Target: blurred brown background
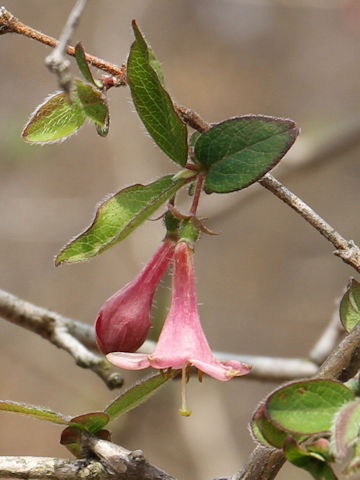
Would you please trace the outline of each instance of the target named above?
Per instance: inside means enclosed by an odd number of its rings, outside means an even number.
[[[120,65],[125,60],[133,39],[130,21],[135,17],[162,63],[169,89],[179,103],[191,107],[212,123],[236,115],[255,113],[291,117],[303,130],[295,148],[273,173],[310,204],[346,237],[360,240],[360,225],[358,218],[360,163],[360,144],[316,167],[308,167],[286,176],[285,165],[307,154],[316,142],[342,129],[343,122],[358,125],[360,61],[360,1],[327,0],[247,1],[236,0],[90,0],[73,41],[82,40],[87,51]],[[133,277],[160,243],[163,231],[158,222],[148,222],[124,242],[88,263],[54,269],[53,258],[62,245],[91,221],[96,204],[108,193],[135,182],[147,183],[159,175],[176,171],[176,167],[154,146],[134,112],[128,88],[110,90],[111,130],[106,140],[97,136],[92,126],[85,126],[78,135],[59,145],[33,146],[23,143],[19,135],[32,109],[57,88],[56,79],[47,71],[43,62],[50,49],[28,39],[11,34],[0,37],[1,86],[0,91],[0,287],[36,304],[92,324],[103,301]],[[196,262],[201,318],[211,346],[218,350],[265,355],[306,356],[332,315],[337,298],[354,272],[331,254],[333,247],[284,204],[256,184],[251,202],[245,191],[223,196],[204,197],[199,210],[213,230],[221,232],[220,237],[203,237],[197,248]],[[192,379],[188,391],[193,414],[188,420],[176,414],[180,399],[179,383],[170,384],[143,406],[113,424],[114,440],[130,449],[141,448],[150,460],[179,478],[203,479],[234,473],[242,464],[254,446],[246,427],[256,404],[276,385],[240,379],[224,384],[206,378],[202,385]],[[73,415],[103,408],[114,396],[93,373],[77,368],[68,355],[30,333],[3,321],[0,325],[0,398],[43,405]],[[0,413],[0,455],[67,456],[67,451],[58,444],[61,427],[7,413]],[[58,37],[74,1],[7,0],[5,6],[25,23]],[[307,474],[287,466],[277,478],[305,478]],[[128,385],[138,374],[127,372]]]

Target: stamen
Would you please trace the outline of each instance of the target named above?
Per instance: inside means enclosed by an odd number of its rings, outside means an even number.
[[[184,365],[182,369],[181,389],[181,393],[182,403],[181,407],[178,412],[182,415],[187,417],[191,415],[192,411],[187,408],[186,395],[187,372],[188,367],[189,366],[185,365]]]
[[[198,379],[201,384],[203,380],[203,372],[200,370],[198,370]]]
[[[189,383],[191,370],[191,366],[189,363],[186,367],[186,383]]]

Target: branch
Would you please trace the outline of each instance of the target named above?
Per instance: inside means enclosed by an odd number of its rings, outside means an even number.
[[[347,240],[343,237],[329,224],[310,207],[271,175],[267,174],[258,181],[262,186],[266,188],[279,198],[285,203],[292,208],[325,237],[328,241],[332,243],[337,250],[334,253],[342,259],[346,263],[353,267],[356,271],[360,272],[360,248],[351,240]]]
[[[344,158],[344,154],[353,150],[360,144],[360,117],[358,115],[350,119],[336,121],[336,126],[331,126],[325,133],[314,140],[312,138],[310,141],[302,136],[298,138],[295,146],[286,154],[286,161],[281,162],[277,170],[282,179],[287,179],[311,170],[325,166],[329,166],[330,162],[339,161],[339,156]],[[203,205],[204,217],[210,217],[213,222],[219,218],[223,219],[234,214],[239,214],[240,209],[244,209],[251,202],[262,193],[261,190],[254,188],[247,188],[242,191],[240,196],[235,195],[224,198],[219,202],[210,206]]]
[[[100,460],[94,459],[84,459],[72,460],[44,457],[16,456],[6,456],[0,457],[0,478],[8,478],[50,480],[72,480],[76,479],[99,480],[124,480],[136,478],[138,480],[175,480],[175,478],[153,465],[147,462],[140,451],[131,452],[117,445],[97,439],[92,438],[88,440],[87,444]]]
[[[7,11],[5,7],[0,7],[0,34],[15,33],[31,38],[51,47],[54,48],[59,44],[58,40],[32,28],[20,21],[8,11]],[[117,77],[120,77],[121,81],[117,82],[115,86],[126,85],[125,79],[126,77],[126,66],[122,64],[122,68],[116,65],[89,54],[84,55],[88,63],[99,69]],[[75,49],[71,46],[66,46],[66,53],[71,56],[75,57]]]
[[[68,352],[74,359],[78,366],[92,370],[103,380],[110,389],[121,387],[123,381],[119,373],[113,372],[109,363],[106,359],[91,352],[82,342],[95,346],[95,342],[93,328],[62,316],[59,314],[32,304],[21,299],[7,292],[0,290],[0,314],[4,319],[29,330],[41,336],[56,346]]]
[[[34,457],[24,456],[20,457],[10,456],[0,457],[0,478],[6,478],[61,480],[72,480],[80,478],[91,480],[128,480],[136,478],[138,480],[175,480],[175,478],[147,461],[140,450],[131,451],[108,441],[102,440],[83,431],[82,438],[82,445],[89,453],[95,454],[96,459],[91,458],[86,459],[70,460],[45,457]]]
[[[58,43],[53,51],[45,58],[45,63],[51,72],[55,73],[58,77],[60,88],[65,92],[70,100],[71,89],[73,81],[72,80],[72,76],[70,72],[70,62],[66,57],[66,47],[70,40],[80,19],[83,10],[86,4],[87,0],[78,0],[70,13],[70,14],[63,30],[60,36]]]
[[[115,473],[119,478],[130,479],[135,478],[138,480],[175,480],[175,478],[157,467],[151,464],[145,459],[141,450],[130,451],[109,441],[103,440],[91,435],[84,433],[83,438],[83,445],[96,455],[107,469]]]
[[[46,457],[41,457],[21,456],[17,457],[13,456],[4,456],[0,458],[0,478],[6,478],[52,480],[73,480],[77,478],[82,478],[90,480],[107,480],[114,479],[114,475],[108,472],[98,460],[70,460]]]

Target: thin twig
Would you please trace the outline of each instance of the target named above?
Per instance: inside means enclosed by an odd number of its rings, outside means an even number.
[[[71,64],[68,58],[66,58],[66,48],[79,22],[81,15],[86,4],[87,0],[77,0],[77,1],[71,12],[60,36],[57,44],[54,50],[46,57],[45,62],[50,71],[56,74],[58,78],[60,87],[71,100],[71,90],[73,81],[70,69]]]
[[[347,240],[343,237],[329,224],[310,207],[298,197],[277,180],[271,175],[271,174],[267,174],[259,180],[259,183],[270,191],[299,214],[330,242],[332,243],[337,250],[334,253],[342,259],[346,263],[353,267],[356,271],[360,272],[360,248],[351,240]]]
[[[277,169],[278,174],[282,181],[290,179],[295,175],[298,176],[309,171],[314,172],[315,169],[322,167],[327,167],[334,161],[339,162],[339,158],[347,158],[346,154],[356,149],[360,143],[360,116],[358,115],[352,118],[343,120],[337,120],[336,125],[330,126],[323,135],[318,135],[315,140],[309,140],[302,135],[297,139],[295,147],[288,152],[285,160],[280,163]],[[263,192],[259,189],[255,188],[248,188],[241,191],[240,195],[234,195],[222,198],[222,202],[218,202],[217,204],[203,205],[202,209],[205,217],[211,217],[212,222],[239,214],[242,209],[246,209],[249,204]]]
[[[69,353],[74,359],[77,365],[94,371],[106,384],[111,389],[120,387],[123,382],[119,373],[113,372],[112,368],[105,358],[92,353],[83,343],[95,345],[94,334],[89,330],[93,331],[93,328],[62,316],[59,314],[25,301],[7,292],[0,290],[0,316],[9,321],[17,325],[27,329],[41,336],[53,344]]]
[[[0,34],[11,33],[16,33],[38,41],[53,48],[57,46],[59,42],[54,38],[34,29],[20,21],[2,6],[0,9]],[[126,66],[124,65],[120,67],[114,64],[108,62],[90,54],[86,54],[85,56],[88,63],[93,66],[112,75],[125,78],[126,76]],[[75,56],[75,49],[71,46],[66,46],[66,53],[71,56]],[[120,85],[125,85],[125,83],[121,81]]]

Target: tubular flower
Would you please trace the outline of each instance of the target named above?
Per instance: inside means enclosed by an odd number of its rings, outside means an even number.
[[[185,394],[185,384],[187,380],[190,366],[192,365],[198,368],[199,372],[203,372],[221,381],[227,381],[233,377],[247,374],[250,370],[249,366],[237,361],[221,362],[214,357],[212,353],[200,323],[197,305],[193,251],[189,244],[185,241],[181,241],[175,246],[172,297],[170,309],[154,352],[150,355],[138,353],[128,354],[120,352],[110,353],[107,357],[111,363],[121,368],[137,370],[151,366],[158,369],[165,369],[170,368],[182,370],[183,379],[182,384],[183,402],[180,413],[187,416],[191,413],[186,407]]]
[[[99,311],[95,326],[97,344],[102,352],[106,354],[113,351],[134,352],[144,343],[151,325],[151,306],[156,289],[169,264],[173,258],[175,243],[173,239],[167,237],[141,272],[130,282],[108,299]]]

